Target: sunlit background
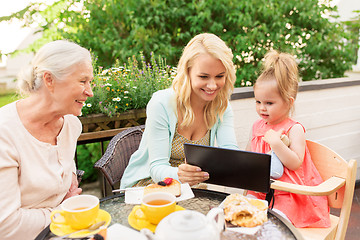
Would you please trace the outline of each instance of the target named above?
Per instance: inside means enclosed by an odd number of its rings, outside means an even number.
[[[32,32],[35,30],[28,28],[21,28],[21,22],[15,19],[10,22],[0,22],[0,82],[7,82],[8,86],[13,86],[13,80],[20,68],[19,63],[29,62],[32,56],[29,54],[25,60],[25,57],[15,63],[15,60],[12,61],[9,53],[11,53],[17,49],[21,49],[35,40]],[[25,8],[29,3],[36,2],[46,2],[47,4],[51,4],[57,0],[0,0],[0,16],[7,16]],[[351,12],[354,10],[360,10],[360,0],[333,0],[330,5],[336,5],[338,8],[339,16],[338,21],[345,21],[355,17],[355,13]],[[360,70],[360,62],[358,59],[358,63],[354,69]],[[329,0],[319,0],[319,2],[329,2]]]
[[[25,37],[30,33],[30,28],[21,28],[21,23],[18,21],[13,21],[10,23],[4,22],[0,22],[0,31],[1,35],[0,40],[0,51],[4,54],[6,54],[14,51]],[[55,1],[51,0],[42,0],[1,0],[0,16],[6,16],[18,11],[26,7],[29,3],[34,2],[46,2],[51,3]],[[339,6],[338,7],[341,21],[348,20],[354,15],[352,11],[356,9],[360,9],[360,0],[333,0],[331,4]]]
[[[0,31],[1,35],[0,42],[0,51],[4,54],[14,51],[24,38],[30,33],[30,29],[25,29],[20,27],[21,23],[18,21],[14,21],[10,23],[4,22],[0,22]],[[2,0],[0,11],[0,16],[6,16],[23,9],[26,5],[30,3],[30,0],[18,0],[8,1]]]

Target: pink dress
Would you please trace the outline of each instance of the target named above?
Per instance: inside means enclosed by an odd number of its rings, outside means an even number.
[[[306,227],[330,227],[330,222],[328,201],[326,196],[309,196],[285,192],[276,190],[274,196],[275,200],[274,204],[274,208],[283,212],[291,221],[295,227],[303,228]],[[304,159],[300,168],[295,171],[289,170],[284,165],[284,172],[282,177],[278,180],[295,184],[312,186],[322,183],[323,181],[312,161],[308,148],[306,146]],[[267,153],[271,150],[269,144],[265,142],[262,138],[267,131],[271,129],[277,131],[284,128],[284,134],[288,135],[289,130],[296,124],[301,124],[289,118],[276,125],[267,125],[263,119],[260,119],[255,122],[253,126],[253,132],[251,144],[251,151],[262,153]],[[265,194],[249,191],[249,193],[261,199],[265,199]]]

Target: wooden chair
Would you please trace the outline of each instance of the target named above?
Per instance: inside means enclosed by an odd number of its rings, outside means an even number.
[[[116,135],[111,139],[103,156],[94,164],[94,168],[96,168],[100,170],[104,178],[103,181],[103,196],[107,196],[107,190],[106,181],[110,186],[112,190],[118,187],[124,171],[127,165],[132,154],[138,149],[140,142],[143,133],[144,125],[141,126],[131,127],[121,132]]]
[[[329,204],[329,208],[341,208],[339,217],[332,215],[330,216],[331,222],[331,227],[327,228],[296,228],[300,232],[304,239],[332,239],[341,240],[345,239],[353,198],[356,176],[356,161],[353,159],[348,162],[326,146],[320,144],[309,140],[306,141],[313,161],[320,174],[324,181],[324,182],[317,186],[304,186],[287,183],[276,180],[270,185],[272,189],[287,191],[293,193],[315,196],[328,196]]]

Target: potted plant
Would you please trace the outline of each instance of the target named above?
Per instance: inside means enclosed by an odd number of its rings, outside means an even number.
[[[99,68],[96,73],[92,82],[93,97],[87,99],[82,110],[82,114],[79,118],[83,125],[83,133],[102,131],[113,129],[130,127],[136,125],[144,124],[146,116],[145,108],[153,93],[161,89],[169,88],[176,73],[176,69],[166,65],[166,61],[160,57],[156,57],[151,53],[149,62],[146,62],[144,55],[140,52],[140,62],[134,56],[128,59],[128,62],[122,65],[117,61],[113,67],[107,69]]]

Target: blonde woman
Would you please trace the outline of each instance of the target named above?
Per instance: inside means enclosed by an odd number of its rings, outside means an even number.
[[[221,39],[213,34],[206,33],[195,36],[184,49],[177,68],[177,75],[174,80],[171,88],[159,91],[154,94],[147,107],[147,119],[144,134],[138,150],[133,154],[121,180],[121,188],[136,186],[143,186],[163,180],[167,176],[178,180],[182,183],[193,185],[200,183],[211,177],[208,173],[203,171],[198,167],[185,164],[183,143],[191,143],[214,146],[216,140],[217,146],[225,148],[238,149],[233,126],[233,113],[228,100],[232,92],[235,80],[235,69],[232,61],[233,55],[231,51]]]
[[[30,66],[21,73],[18,79],[20,91],[28,96],[0,108],[0,183],[1,187],[0,196],[0,231],[2,240],[13,240],[34,239],[50,222],[50,212],[55,208],[65,199],[81,193],[76,179],[74,157],[77,140],[81,132],[81,123],[76,116],[80,115],[83,104],[87,98],[93,95],[90,85],[93,75],[91,56],[88,50],[68,41],[61,40],[48,43],[39,50],[33,59]]]

